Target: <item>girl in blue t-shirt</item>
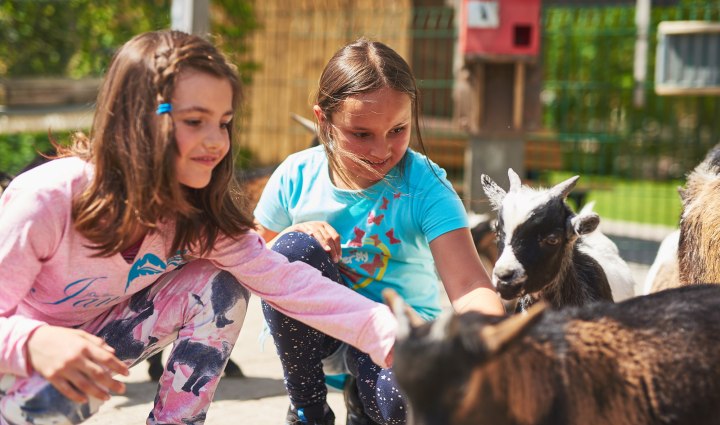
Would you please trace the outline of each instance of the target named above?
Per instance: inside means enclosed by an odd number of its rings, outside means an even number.
[[[327,276],[377,301],[383,288],[395,288],[424,318],[433,319],[440,311],[438,275],[455,311],[477,310],[491,314],[503,314],[504,310],[474,247],[462,202],[445,178],[445,172],[422,155],[409,148],[412,137],[419,147],[423,147],[418,124],[419,110],[417,85],[409,66],[401,56],[384,44],[361,39],[344,47],[333,56],[322,73],[313,111],[317,119],[321,145],[290,156],[277,169],[266,186],[255,212],[258,230],[273,249],[284,254],[292,261],[304,261],[319,269]],[[286,424],[334,424],[334,415],[326,402],[325,373],[347,373],[350,377],[344,385],[348,424],[403,424],[407,421],[405,405],[390,369],[383,369],[373,363],[367,355],[280,313],[263,303],[263,310],[281,360],[291,404],[287,413]]]

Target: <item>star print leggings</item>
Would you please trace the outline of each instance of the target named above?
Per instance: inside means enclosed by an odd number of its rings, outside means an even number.
[[[322,360],[334,354],[343,343],[337,340],[282,314],[263,302],[262,308],[283,367],[286,388],[292,404],[297,408],[321,405],[326,402],[327,390],[325,382]],[[350,373],[355,379],[358,393],[366,415],[378,424],[406,424],[406,409],[397,386],[391,369],[382,369],[373,362],[368,355],[352,347],[348,347],[345,356],[345,363]],[[338,268],[314,237],[298,232],[290,232],[278,238],[272,249],[284,255],[291,261],[302,261],[320,270],[324,276],[342,284]]]
[[[95,319],[77,327],[101,337],[116,350],[116,356],[129,366],[137,364],[169,344],[175,343],[159,383],[153,407],[146,424],[202,424],[220,378],[245,318],[249,293],[233,276],[204,260],[196,260],[163,275],[154,283],[120,304],[114,306]],[[96,399],[80,404],[67,399],[36,372],[28,377],[0,374],[0,421],[3,425],[40,424],[79,424],[96,412],[102,402]]]

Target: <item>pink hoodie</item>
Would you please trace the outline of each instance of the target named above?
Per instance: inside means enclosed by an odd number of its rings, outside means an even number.
[[[108,258],[91,257],[95,252],[87,247],[91,243],[73,229],[71,214],[71,200],[90,183],[93,167],[78,158],[65,158],[52,161],[17,177],[0,199],[0,374],[9,373],[25,377],[32,371],[26,359],[25,348],[29,335],[38,327],[47,324],[71,327],[87,322],[156,281],[161,275],[178,267],[186,262],[180,255],[166,256],[174,234],[173,226],[166,224],[146,236],[133,264],[129,264],[118,254]],[[213,252],[206,257],[218,267],[232,273],[239,282],[281,312],[368,353],[377,364],[384,367],[395,338],[396,322],[389,309],[321,276],[320,272],[302,263],[290,263],[281,255],[266,249],[264,242],[255,232],[249,232],[235,241],[225,237],[218,241]]]

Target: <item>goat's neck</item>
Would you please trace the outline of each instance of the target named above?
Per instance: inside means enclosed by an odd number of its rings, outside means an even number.
[[[555,277],[545,288],[542,294],[542,298],[549,302],[554,308],[558,308],[566,306],[577,306],[585,304],[590,301],[594,301],[600,298],[597,293],[594,286],[588,284],[588,276],[586,263],[595,261],[585,254],[581,253],[577,245],[573,243],[566,252],[560,265],[558,272]]]

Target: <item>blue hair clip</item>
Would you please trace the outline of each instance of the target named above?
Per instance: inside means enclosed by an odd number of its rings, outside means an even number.
[[[172,111],[172,105],[169,103],[162,103],[158,105],[156,112],[157,115],[161,115],[165,113],[168,113]]]

